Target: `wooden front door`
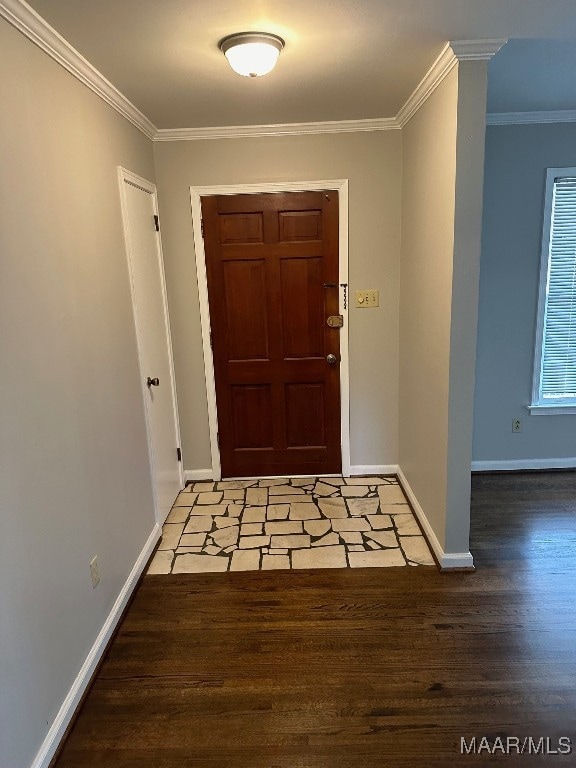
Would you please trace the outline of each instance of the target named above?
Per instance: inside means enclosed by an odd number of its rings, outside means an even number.
[[[333,191],[228,195],[202,197],[202,206],[222,473],[222,477],[337,473],[341,471],[340,419],[340,354],[339,329],[327,326],[327,317],[339,313],[338,260],[338,193]]]

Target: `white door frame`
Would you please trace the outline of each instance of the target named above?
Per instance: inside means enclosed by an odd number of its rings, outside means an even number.
[[[141,351],[141,342],[143,332],[137,309],[133,270],[133,250],[127,225],[128,219],[128,208],[124,185],[128,183],[149,193],[152,198],[154,215],[158,216],[157,190],[155,185],[122,167],[118,165],[118,179],[119,183],[123,226],[128,266],[131,295],[136,333],[143,403],[144,407],[150,466],[153,490],[156,522],[161,526],[165,522],[160,512],[155,486],[154,455],[152,441],[151,421],[145,379],[147,373],[144,369]],[[171,336],[162,246],[160,233],[156,232],[156,237],[161,283],[162,304],[166,327],[166,342],[168,353],[170,376],[170,383],[174,416],[178,446],[181,447],[181,442]],[[183,460],[178,465],[180,488],[184,486]]]
[[[196,266],[200,307],[205,377],[206,383],[213,479],[221,479],[220,453],[217,440],[218,428],[213,355],[210,341],[211,333],[204,242],[202,231],[201,198],[206,196],[335,190],[339,194],[339,284],[348,284],[348,179],[334,180],[317,180],[311,181],[190,187]],[[344,326],[340,334],[340,380],[342,472],[344,476],[350,476],[350,426],[349,403],[349,350],[348,313],[350,294],[348,290],[348,300],[344,308],[344,289],[339,286],[339,311],[344,317]]]

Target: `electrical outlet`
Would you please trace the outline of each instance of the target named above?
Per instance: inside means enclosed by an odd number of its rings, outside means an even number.
[[[90,571],[93,589],[97,587],[100,581],[97,555],[90,561]]]
[[[512,421],[512,432],[515,433],[520,433],[522,430],[522,423],[520,419],[515,417]]]
[[[379,290],[361,290],[355,292],[355,306],[358,308],[370,308],[379,306]]]

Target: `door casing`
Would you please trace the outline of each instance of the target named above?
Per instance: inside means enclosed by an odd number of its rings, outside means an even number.
[[[118,176],[126,251],[137,343],[139,365],[148,444],[148,449],[153,490],[156,522],[160,525],[164,525],[165,519],[160,510],[155,487],[154,454],[152,440],[152,433],[145,378],[148,373],[144,368],[141,352],[141,340],[143,332],[139,319],[132,273],[133,269],[130,239],[126,226],[127,218],[127,206],[124,190],[125,183],[131,184],[149,193],[152,197],[154,214],[158,217],[157,189],[155,185],[118,165]],[[181,448],[181,441],[176,390],[169,316],[161,239],[158,233],[157,244],[160,273],[162,301],[166,330],[166,341],[170,373],[170,385],[177,441]],[[183,465],[181,460],[178,465],[180,488],[184,487],[184,478]]]
[[[211,331],[204,243],[202,228],[201,198],[207,196],[333,190],[339,193],[339,283],[348,286],[348,179],[334,180],[316,180],[312,181],[208,186],[190,186],[197,277],[199,294],[204,366],[207,395],[212,471],[214,480],[221,480],[220,451],[218,445],[218,425],[213,357],[211,343]],[[339,294],[340,312],[344,317],[344,326],[340,332],[340,386],[342,473],[345,477],[350,475],[349,352],[348,316],[350,293],[348,289],[348,300],[344,308],[344,288],[340,285]]]

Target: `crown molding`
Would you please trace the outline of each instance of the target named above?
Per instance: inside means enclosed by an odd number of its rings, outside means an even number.
[[[451,41],[449,44],[455,57],[460,61],[487,61],[494,57],[508,41],[505,37],[504,39],[496,39],[474,40]]]
[[[23,0],[0,0],[0,15],[69,72],[128,120],[150,139],[154,138],[157,130],[151,121],[139,110],[109,81],[33,9]]]
[[[487,61],[495,55],[507,41],[506,39],[492,39],[490,40],[466,41],[451,41],[446,44],[439,55],[396,116],[396,120],[400,128],[404,127],[452,70],[459,61]]]
[[[499,113],[492,113],[487,115],[487,125],[497,126],[506,125],[539,124],[568,123],[576,122],[576,110],[559,110],[557,111],[543,111],[521,112]]]
[[[385,130],[397,130],[403,128],[459,61],[487,61],[493,57],[507,41],[506,39],[492,39],[488,40],[472,40],[452,41],[446,44],[437,58],[402,108],[395,117],[389,118],[304,123],[172,129],[159,129],[154,136],[155,141],[195,140],[212,139],[334,133]]]
[[[439,55],[398,113],[396,119],[402,129],[404,127],[456,65],[458,60],[455,56],[450,43],[447,43]]]
[[[0,0],[0,15],[75,77],[139,129],[144,135],[155,141],[171,141],[316,134],[397,130],[402,129],[459,61],[488,60],[498,52],[507,40],[454,41],[447,43],[431,67],[395,117],[368,119],[280,124],[169,129],[159,129],[106,78],[32,8],[23,0]],[[524,122],[574,122],[573,111],[544,113],[516,113],[489,116],[489,124],[516,124]],[[519,118],[533,114],[539,114],[539,119]]]
[[[154,141],[197,140],[252,137],[316,134],[392,130],[398,130],[400,127],[395,118],[370,119],[297,123],[285,124],[255,125],[231,126],[198,128],[158,129],[154,137]]]

